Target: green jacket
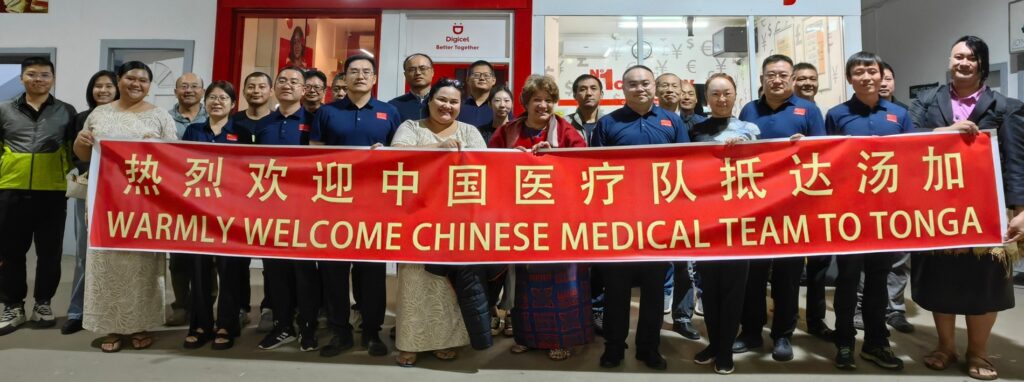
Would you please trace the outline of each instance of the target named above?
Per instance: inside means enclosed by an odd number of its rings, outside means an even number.
[[[0,189],[55,191],[62,191],[66,189],[65,175],[72,167],[70,159],[72,143],[74,139],[74,123],[76,112],[72,106],[56,99],[51,94],[38,113],[26,103],[25,93],[7,101],[0,102],[0,139],[4,151],[0,155]]]

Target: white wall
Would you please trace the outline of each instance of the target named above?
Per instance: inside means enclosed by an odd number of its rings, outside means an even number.
[[[989,46],[991,64],[1010,63],[1008,28],[1008,0],[890,0],[886,1],[875,1],[871,8],[864,9],[862,38],[864,49],[878,54],[893,66],[896,72],[897,98],[905,101],[909,99],[908,87],[914,85],[945,81],[949,54],[952,43],[961,36],[968,34],[976,35],[986,41]],[[1003,92],[1010,96],[1017,97],[1017,73],[1013,72],[1014,65],[1010,64],[1007,88]]]
[[[57,51],[57,76],[55,96],[83,110],[87,107],[85,99],[85,87],[92,74],[99,70],[100,56],[100,39],[158,39],[195,40],[193,71],[208,81],[212,74],[213,49],[216,11],[216,1],[203,0],[148,1],[118,0],[62,0],[51,2],[49,14],[0,14],[0,48],[29,47],[54,47]]]

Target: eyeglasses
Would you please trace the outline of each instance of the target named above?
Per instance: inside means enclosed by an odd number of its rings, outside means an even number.
[[[184,91],[191,90],[197,90],[202,89],[202,86],[198,84],[182,84],[178,86],[177,87],[177,88]]]
[[[316,92],[321,92],[326,89],[324,86],[316,85],[306,85],[306,89],[309,90]]]
[[[423,66],[413,67],[409,67],[405,69],[405,72],[410,74],[415,73],[425,73],[430,70],[432,70],[432,66],[427,66]]]
[[[369,69],[365,69],[361,71],[357,69],[355,70],[350,70],[346,72],[348,76],[368,78],[374,75],[374,71]]]
[[[290,85],[293,87],[297,87],[304,86],[304,84],[301,80],[297,79],[293,79],[289,80],[288,78],[280,77],[279,77],[276,82],[279,85]]]
[[[765,79],[772,80],[779,79],[784,81],[788,80],[791,76],[791,73],[785,72],[767,72],[763,75]]]
[[[24,75],[29,78],[33,80],[49,80],[53,79],[53,74],[49,73],[25,73]]]
[[[207,97],[206,97],[208,102],[215,102],[213,101],[224,103],[229,103],[232,99],[228,96],[209,96]]]
[[[471,73],[469,77],[473,79],[490,79],[494,77],[494,75],[490,73],[481,73],[477,72],[479,73]]]

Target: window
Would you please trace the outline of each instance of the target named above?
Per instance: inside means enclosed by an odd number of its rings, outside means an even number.
[[[101,67],[116,72],[117,68],[125,62],[134,61],[140,61],[146,63],[153,72],[153,80],[146,101],[154,104],[166,110],[172,109],[177,102],[174,91],[176,81],[182,74],[192,72],[193,62],[194,41],[186,40],[101,40]]]
[[[20,79],[21,67],[22,61],[28,57],[39,56],[49,57],[52,62],[56,63],[56,48],[2,48],[0,51],[0,100],[7,100],[16,96],[24,92],[24,87]]]

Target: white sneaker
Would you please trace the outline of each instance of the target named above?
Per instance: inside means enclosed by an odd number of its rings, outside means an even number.
[[[14,307],[10,306],[5,306],[2,314],[0,314],[0,335],[5,335],[14,332],[20,326],[26,322],[25,312],[23,306]]]
[[[49,304],[47,303],[41,304],[37,303],[34,307],[31,317],[29,320],[33,322],[38,326],[43,327],[48,327],[56,325],[56,319]]]

